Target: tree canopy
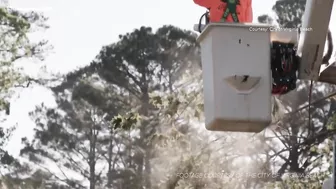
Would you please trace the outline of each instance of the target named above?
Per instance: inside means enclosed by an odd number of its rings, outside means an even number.
[[[335,120],[336,100],[332,98],[318,101],[307,108],[294,111],[309,102],[310,82],[299,81],[298,90],[274,99],[274,123],[260,134],[204,132],[202,70],[200,52],[195,33],[169,25],[165,25],[155,31],[144,26],[119,36],[119,40],[109,45],[103,46],[93,61],[88,65],[65,75],[62,83],[49,89],[54,93],[57,106],[52,108],[42,104],[29,114],[36,124],[33,140],[22,138],[23,147],[20,157],[26,159],[25,163],[4,175],[2,181],[13,188],[17,187],[52,189],[56,188],[73,189],[95,189],[108,188],[112,189],[139,188],[155,189],[218,188],[320,188],[321,184],[331,173],[331,144],[330,137],[334,130]],[[44,51],[30,44],[27,37],[23,37],[26,41],[15,46],[16,50],[2,53],[8,54],[1,65],[12,68],[12,73],[0,78],[12,77],[6,80],[6,87],[0,94],[8,94],[9,90],[25,79],[13,66],[14,61],[11,57],[21,56],[27,58]],[[299,27],[305,1],[278,0],[273,8],[278,17],[273,20],[285,27]],[[11,10],[4,9],[7,13],[18,17],[14,22],[12,16],[5,23],[12,22],[18,23],[21,32],[26,32],[35,23],[45,19],[39,14],[32,18]],[[334,86],[316,83],[311,96],[313,100],[318,99],[335,90]],[[262,22],[273,22],[269,15],[261,15],[258,20]],[[5,131],[0,131],[0,137],[7,140]],[[24,53],[21,48],[30,53],[17,55],[16,53]],[[7,40],[8,50],[13,48]],[[9,164],[1,159],[2,164]],[[12,157],[11,161],[19,162]],[[13,34],[12,39],[18,36]]]
[[[0,7],[0,112],[5,114],[0,114],[0,156],[1,168],[8,169],[13,166],[17,166],[18,162],[4,149],[15,127],[7,129],[2,125],[10,113],[10,99],[15,91],[15,88],[28,86],[31,79],[16,65],[17,61],[22,60],[28,60],[32,58],[38,58],[39,60],[43,60],[47,41],[42,40],[38,42],[32,42],[29,38],[29,34],[33,32],[49,28],[46,24],[47,19],[42,14],[34,12],[26,12],[24,13],[10,8]]]

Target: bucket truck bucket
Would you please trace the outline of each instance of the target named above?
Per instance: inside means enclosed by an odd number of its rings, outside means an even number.
[[[207,130],[218,131],[249,132],[260,132],[271,123],[271,108],[272,104],[271,97],[272,83],[270,59],[271,33],[268,25],[254,24],[213,23],[209,23],[204,29],[198,38],[201,48],[202,65],[203,71],[205,125]]]

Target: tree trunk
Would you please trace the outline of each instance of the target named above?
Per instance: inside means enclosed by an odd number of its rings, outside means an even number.
[[[89,170],[90,174],[89,178],[90,184],[90,189],[95,189],[96,179],[95,171],[96,157],[95,148],[96,150],[96,141],[97,133],[96,133],[94,128],[90,128],[90,135],[89,133],[90,139],[90,145],[89,162]]]
[[[112,189],[112,170],[113,172],[112,165],[112,158],[113,152],[112,154],[113,146],[113,129],[111,126],[110,137],[110,138],[108,150],[108,164],[107,181],[107,187],[110,189]]]
[[[144,121],[142,124],[141,133],[140,132],[141,136],[142,142],[141,146],[145,152],[145,154],[141,154],[143,158],[141,167],[144,168],[145,174],[142,174],[143,180],[145,181],[144,184],[146,188],[146,189],[150,189],[151,187],[150,177],[151,175],[151,165],[150,167],[151,152],[150,147],[147,142],[149,127],[148,129],[149,124],[148,121]],[[149,99],[148,88],[146,87],[144,87],[142,91],[143,96],[142,97],[142,103],[141,114],[145,116],[146,118],[149,114]]]

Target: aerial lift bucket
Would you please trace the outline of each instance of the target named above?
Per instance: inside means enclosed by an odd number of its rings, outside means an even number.
[[[202,66],[203,74],[205,109],[205,122],[207,130],[220,131],[259,132],[269,125],[271,121],[271,91],[272,83],[270,61],[270,33],[268,25],[245,24],[219,23],[211,23],[206,26],[201,34],[197,39],[201,46]],[[258,29],[261,31],[252,31]]]

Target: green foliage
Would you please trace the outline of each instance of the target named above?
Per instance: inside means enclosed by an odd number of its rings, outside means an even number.
[[[113,130],[120,129],[125,130],[129,130],[137,124],[140,119],[140,116],[138,114],[132,113],[128,113],[124,116],[119,115],[114,117],[111,122],[111,127]]]
[[[273,19],[267,15],[262,15],[258,17],[258,22],[261,23],[268,24],[272,24],[273,23]]]
[[[3,149],[8,141],[10,139],[11,135],[15,129],[15,127],[13,127],[5,130],[4,128],[0,128],[0,164],[5,167],[6,167],[13,164],[15,160],[14,159],[11,155],[9,155],[7,151],[3,150]]]
[[[28,13],[24,13],[12,9],[1,7],[0,10],[0,111],[4,111],[8,116],[10,113],[10,105],[9,100],[11,96],[13,88],[20,85],[26,80],[26,76],[21,72],[21,68],[15,67],[15,62],[22,59],[35,58],[43,59],[43,51],[47,41],[43,41],[36,43],[31,42],[28,36],[29,32],[48,27],[44,24],[46,20],[41,14],[32,12]],[[7,129],[0,128],[0,160],[1,168],[7,168],[6,171],[11,167],[19,165],[17,161],[6,151],[3,149],[8,141],[15,127]]]
[[[306,0],[295,0],[297,1],[289,0],[277,0],[275,4],[272,9],[276,15],[276,19],[275,20],[281,27],[288,28],[297,28],[301,26],[301,22],[305,8]],[[274,20],[273,18],[272,18],[268,15],[262,15],[258,17],[258,22],[262,23],[273,24]]]
[[[26,60],[32,58],[38,58],[39,60],[43,60],[47,42],[45,41],[40,41],[36,43],[33,42],[29,39],[28,34],[35,31],[48,28],[45,24],[47,19],[41,14],[34,12],[28,12],[24,13],[10,8],[0,7],[0,112],[4,111],[8,116],[10,113],[10,105],[9,100],[14,91],[14,88],[23,86],[22,84],[28,80],[28,77],[22,72],[21,68],[16,66],[15,63],[20,60]],[[0,160],[1,168],[5,170],[6,173],[11,173],[13,168],[17,169],[21,167],[17,160],[12,157],[7,151],[3,150],[11,135],[15,128],[15,127],[6,130],[3,128],[0,129]],[[7,185],[12,181],[11,177],[1,179],[9,188],[18,188],[17,184]]]
[[[335,131],[336,129],[336,114],[333,114],[335,115],[331,115],[333,116],[329,118],[328,122],[327,127],[329,131]]]
[[[273,7],[273,11],[277,14],[277,19],[278,25],[279,23],[281,27],[290,28],[296,28],[301,26],[301,22],[302,18],[305,8],[306,0],[295,0],[297,1],[289,0],[278,0],[274,6]]]
[[[43,59],[43,54],[44,48],[48,42],[45,41],[41,41],[37,43],[32,43],[29,39],[27,35],[29,32],[43,28],[48,28],[45,24],[46,18],[42,15],[34,12],[26,13],[22,13],[18,11],[11,9],[2,7],[0,10],[0,74],[0,110],[5,110],[8,115],[10,107],[8,100],[10,96],[10,91],[13,87],[21,84],[26,80],[25,76],[21,73],[19,69],[14,67],[14,62],[23,58],[36,58]]]

